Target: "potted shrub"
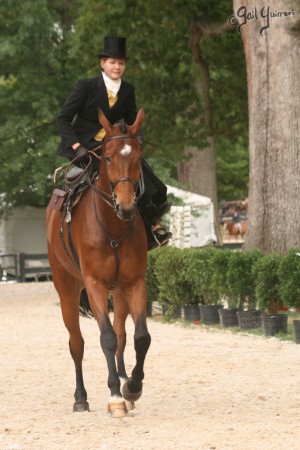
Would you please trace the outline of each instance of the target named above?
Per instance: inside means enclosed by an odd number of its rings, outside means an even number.
[[[261,251],[257,249],[249,251],[239,251],[233,252],[228,263],[226,282],[226,293],[228,304],[228,312],[224,309],[223,316],[223,321],[226,321],[226,314],[227,316],[227,326],[233,326],[240,325],[241,328],[253,328],[261,325],[261,312],[256,309],[255,282],[255,278],[252,269],[256,263],[263,255]]]
[[[160,255],[157,259],[155,268],[155,272],[159,286],[159,300],[165,309],[165,315],[169,318],[173,316],[175,311],[180,311],[183,306],[189,320],[200,320],[199,304],[200,300],[200,296],[196,288],[193,277],[194,265],[193,263],[195,254],[199,251],[193,248],[189,249],[170,248],[160,249]],[[190,314],[193,309],[193,315]]]
[[[152,303],[158,301],[159,295],[159,287],[157,278],[155,272],[156,261],[159,254],[159,250],[155,249],[147,254],[147,263],[146,280],[147,302],[147,316],[150,317],[152,316]]]
[[[284,304],[296,310],[300,308],[300,249],[290,249],[288,254],[282,257],[281,262],[279,266],[279,271],[280,287],[279,289],[282,300]]]
[[[180,302],[177,295],[177,279],[180,268],[181,254],[182,250],[172,247],[167,247],[157,250],[158,254],[155,263],[154,272],[158,285],[158,301],[162,308],[164,316],[168,320],[179,315],[179,311],[181,310],[181,300]]]
[[[279,269],[282,259],[282,255],[271,253],[264,256],[258,260],[253,269],[253,272],[256,277],[256,290],[255,288],[258,303],[260,308],[264,310],[264,313],[262,317],[264,333],[267,336],[272,336],[279,332],[287,333],[287,314],[277,314],[282,311],[283,303],[280,291],[280,286]]]
[[[279,288],[281,297],[285,305],[289,307],[294,309],[299,312],[300,308],[300,249],[290,249],[287,255],[282,258],[279,268],[280,288]],[[295,335],[295,342],[300,345],[300,320],[294,319],[293,323]]]
[[[223,307],[221,303],[221,296],[213,281],[214,270],[212,261],[217,252],[221,252],[222,251],[212,248],[206,248],[198,251],[194,258],[193,265],[193,273],[195,289],[199,298],[201,298],[200,311],[201,321],[205,324],[210,324],[219,323],[219,319],[218,310]]]
[[[192,321],[200,321],[200,311],[199,306],[202,300],[201,290],[199,291],[197,282],[198,278],[198,272],[197,263],[199,255],[199,250],[191,248],[183,250],[180,274],[178,278],[179,288],[178,292],[182,299],[183,315],[185,320]],[[181,292],[185,290],[185,294]]]
[[[229,297],[228,292],[227,274],[228,272],[229,262],[234,252],[228,249],[220,249],[213,254],[210,260],[211,264],[212,276],[212,287],[216,294],[217,298],[223,301],[228,301]],[[221,326],[228,326],[235,325],[235,323],[231,323],[232,319],[236,319],[235,310],[234,315],[231,309],[218,308],[217,312]]]
[[[257,249],[249,251],[238,251],[232,252],[232,255],[228,264],[226,285],[227,289],[228,307],[233,308],[252,310],[256,308],[255,281],[255,277],[252,271],[252,269],[258,261],[263,255],[261,251]]]

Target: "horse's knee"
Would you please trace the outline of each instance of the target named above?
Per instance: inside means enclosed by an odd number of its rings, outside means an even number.
[[[134,343],[136,352],[141,353],[146,353],[150,346],[151,342],[151,337],[148,331],[147,331],[143,334],[139,335],[135,335],[134,339]]]
[[[105,354],[111,353],[115,354],[117,350],[117,338],[115,333],[113,329],[112,328],[105,331],[101,332],[100,339],[101,346]]]
[[[136,352],[141,353],[146,353],[150,345],[151,341],[151,337],[148,331],[146,321],[141,319],[136,322],[136,325],[134,337],[135,348]]]
[[[114,355],[117,349],[117,337],[112,325],[108,316],[103,316],[99,322],[100,332],[100,342],[102,349],[103,350],[105,354],[110,353],[112,352]]]

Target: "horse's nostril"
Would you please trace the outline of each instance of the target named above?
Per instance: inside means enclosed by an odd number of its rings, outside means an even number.
[[[132,220],[136,211],[136,207],[135,206],[127,209],[128,208],[123,208],[121,204],[120,205],[116,205],[116,210],[118,217],[122,220]]]

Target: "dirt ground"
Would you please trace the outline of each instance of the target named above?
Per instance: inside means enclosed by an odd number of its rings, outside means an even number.
[[[68,348],[68,336],[61,319],[57,296],[51,282],[19,284],[0,284],[0,450],[26,449],[39,450],[161,449],[246,450],[295,450],[300,448],[300,345],[275,339],[236,334],[226,331],[215,331],[201,326],[184,327],[178,324],[164,324],[152,319],[148,321],[152,342],[146,361],[144,391],[134,410],[126,418],[112,419],[106,412],[108,396],[106,364],[99,343],[98,329],[95,320],[81,319],[86,348],[84,365],[85,379],[91,412],[73,413],[74,371]],[[134,363],[132,320],[127,323],[128,339],[126,357],[129,373]]]

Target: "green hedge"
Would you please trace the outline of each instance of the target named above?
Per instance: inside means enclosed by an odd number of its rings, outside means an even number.
[[[296,249],[291,249],[285,257],[281,261],[279,268],[279,272],[280,284],[279,289],[282,300],[286,306],[297,308],[300,308],[300,251]]]
[[[270,253],[259,260],[253,269],[255,280],[255,289],[259,308],[275,314],[281,309],[283,305],[280,293],[280,284],[279,269],[282,258],[282,256],[274,253]]]
[[[277,312],[285,305],[291,308],[300,308],[300,255],[300,250],[292,249],[285,256],[274,254],[263,255],[260,250],[244,251],[211,248],[199,249],[192,248],[183,250],[171,247],[167,247],[149,252],[146,282],[149,301],[158,301],[168,316],[172,314],[177,307],[189,304],[217,304],[226,301],[229,307],[237,307],[247,309],[260,309],[270,312]]]

